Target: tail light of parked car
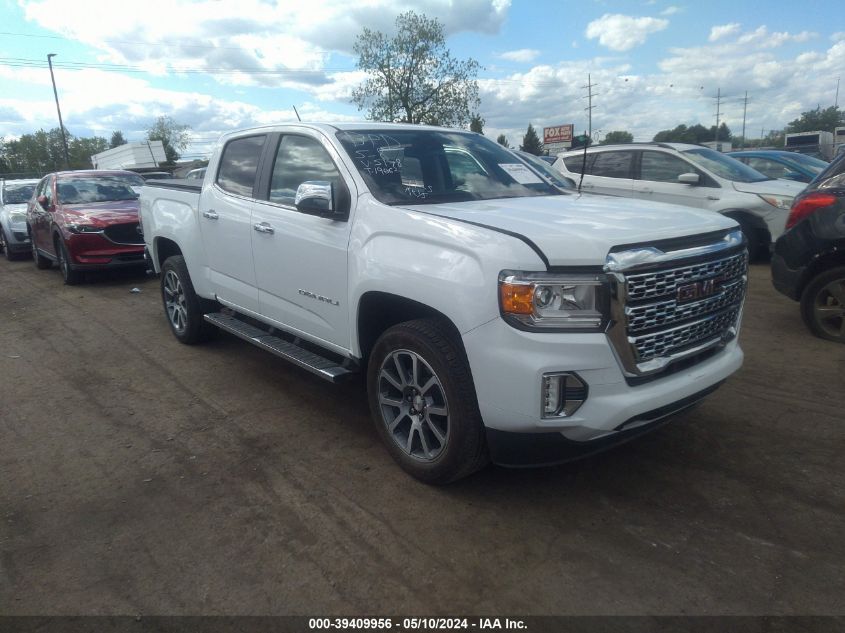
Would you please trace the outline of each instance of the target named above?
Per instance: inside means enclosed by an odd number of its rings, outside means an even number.
[[[796,200],[793,204],[788,218],[786,224],[786,229],[790,229],[796,224],[810,215],[819,209],[835,204],[837,200],[836,196],[827,193],[813,192]]]

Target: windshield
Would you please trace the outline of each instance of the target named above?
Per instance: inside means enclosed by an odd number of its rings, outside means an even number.
[[[521,151],[513,151],[516,155],[527,163],[532,167],[549,183],[559,188],[572,190],[575,188],[574,184],[570,179],[566,178],[541,157]]]
[[[741,162],[709,148],[697,148],[683,151],[684,156],[697,165],[721,177],[731,181],[748,183],[765,181],[771,179]]]
[[[22,204],[27,202],[31,197],[35,189],[36,183],[21,185],[6,185],[3,195],[3,204]]]
[[[102,202],[132,200],[137,199],[138,196],[132,188],[138,184],[132,176],[89,176],[60,179],[57,185],[57,198],[59,203],[66,204],[78,204]]]
[[[814,157],[797,153],[796,153],[788,158],[798,164],[799,164],[810,171],[815,174],[821,173],[825,169],[826,169],[829,163]]]
[[[337,133],[338,138],[375,197],[386,205],[422,204],[534,196],[560,195],[560,191],[546,182],[511,153],[500,145],[476,134],[438,131],[422,128],[418,130],[367,130],[351,132],[343,131]]]

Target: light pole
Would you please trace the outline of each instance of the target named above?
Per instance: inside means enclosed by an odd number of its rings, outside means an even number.
[[[66,137],[61,114],[52,64],[52,57],[57,55],[52,53],[47,55],[47,58],[50,71],[56,104],[62,139],[66,170],[69,169],[69,160],[67,140]]]

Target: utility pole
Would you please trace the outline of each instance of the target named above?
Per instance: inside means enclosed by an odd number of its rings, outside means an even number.
[[[718,151],[719,132],[720,118],[720,105],[721,97],[720,92],[720,88],[721,87],[717,88],[716,107],[716,116],[715,139],[715,143]]]
[[[588,72],[588,84],[580,88],[587,89],[588,107],[584,109],[588,112],[588,134],[592,139],[592,125],[591,121],[593,105],[592,104],[592,98],[596,95],[592,92],[592,88],[598,85],[591,82],[591,76]]]
[[[748,94],[746,90],[744,100],[743,118],[742,131],[742,138],[741,145],[740,149],[744,149],[746,128],[746,116],[747,110]]]
[[[66,169],[69,169],[69,163],[68,146],[62,119],[57,92],[57,91],[52,64],[52,57],[57,55],[52,53],[47,55],[47,58],[50,71],[54,94],[60,126],[60,130],[62,138]]]

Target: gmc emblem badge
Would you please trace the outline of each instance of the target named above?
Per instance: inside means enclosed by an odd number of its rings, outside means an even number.
[[[721,278],[715,278],[687,284],[677,287],[676,294],[676,300],[679,302],[685,302],[697,299],[708,297],[716,293],[720,286]]]

